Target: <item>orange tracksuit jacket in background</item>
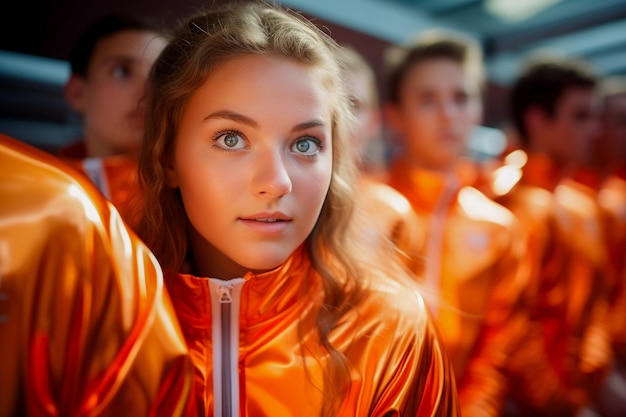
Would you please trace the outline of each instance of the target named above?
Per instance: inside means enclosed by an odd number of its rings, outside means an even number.
[[[482,416],[499,416],[503,408],[508,386],[505,371],[508,354],[517,345],[526,323],[526,310],[523,306],[523,292],[527,283],[520,236],[516,219],[508,210],[494,203],[474,188],[462,186],[456,175],[446,176],[412,167],[405,160],[398,160],[391,166],[389,184],[405,195],[411,203],[427,235],[427,244],[423,251],[425,270],[422,274],[427,298],[434,301],[430,304],[456,376],[462,412],[465,417]]]
[[[622,360],[626,362],[626,167],[616,169],[602,183],[598,192],[598,201],[604,213],[605,228],[607,235],[612,282],[613,282],[609,310],[611,331],[615,354],[620,356]]]
[[[192,365],[156,260],[132,233],[128,233],[119,215],[82,176],[50,156],[0,134],[0,291],[0,416],[181,416],[188,405],[192,384],[191,374]]]
[[[174,273],[165,279],[195,365],[195,415],[203,416],[224,415],[285,417],[290,416],[319,416],[324,391],[334,388],[322,386],[322,369],[326,361],[323,348],[319,345],[315,316],[322,294],[321,279],[313,270],[305,248],[299,248],[284,264],[273,271],[257,275],[248,272],[244,277],[225,281]],[[437,337],[436,331],[422,299],[415,288],[410,289],[385,278],[378,282],[371,282],[371,288],[330,334],[330,342],[347,357],[351,367],[352,379],[349,394],[337,415],[346,417],[419,416],[459,416],[457,395],[451,369]],[[233,414],[222,414],[224,409],[232,410]]]
[[[529,290],[533,303],[531,307],[531,323],[525,342],[511,359],[510,367],[516,387],[512,393],[530,415],[552,415],[573,414],[577,408],[586,403],[595,388],[599,387],[611,361],[606,322],[607,297],[606,255],[601,228],[598,220],[599,212],[593,196],[584,192],[581,184],[563,177],[564,170],[545,155],[537,154],[526,155],[523,151],[515,151],[527,161],[516,167],[503,167],[500,173],[512,174],[511,168],[519,169],[519,174],[507,189],[498,191],[496,200],[514,212],[523,225],[529,240],[527,256],[532,268]],[[495,181],[500,181],[496,170]]]
[[[572,378],[573,393],[575,401],[587,402],[594,399],[612,364],[613,358],[609,320],[609,302],[613,284],[610,278],[610,265],[607,247],[606,233],[602,221],[603,215],[597,201],[597,191],[569,176],[560,181],[554,191],[557,207],[562,208],[559,218],[562,232],[572,248],[573,253],[569,263],[567,309],[564,324],[572,339],[568,347],[569,371]]]
[[[59,155],[63,161],[82,173],[94,184],[106,199],[112,202],[124,219],[131,227],[136,225],[139,217],[142,203],[141,194],[138,178],[138,162],[136,158],[125,155],[119,155],[107,157],[100,157],[86,158],[84,143],[78,143],[72,146],[62,149]]]
[[[353,219],[355,225],[366,232],[364,239],[370,243],[376,251],[379,245],[391,244],[396,249],[400,259],[411,273],[418,273],[423,271],[423,261],[419,250],[425,243],[425,230],[421,228],[417,217],[409,201],[398,191],[377,179],[362,175],[357,182],[356,201],[356,207]]]

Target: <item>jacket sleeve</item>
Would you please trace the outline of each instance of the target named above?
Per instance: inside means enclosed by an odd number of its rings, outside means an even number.
[[[554,260],[563,250],[555,240],[555,225],[545,213],[535,213],[531,215],[522,210],[520,216],[525,237],[525,255],[523,261],[529,270],[529,282],[525,292],[524,307],[528,312],[528,320],[519,342],[511,351],[507,365],[511,390],[510,395],[525,412],[531,414],[542,412],[550,414],[567,415],[574,413],[574,406],[555,366],[550,359],[547,349],[554,346],[546,346],[544,330],[554,328],[554,320],[560,317],[566,292],[564,275],[557,273],[544,273],[542,264],[551,255]]]
[[[441,343],[437,328],[422,300],[423,309],[418,316],[425,318],[418,320],[420,324],[414,328],[401,333],[390,351],[386,368],[388,372],[388,378],[375,405],[368,415],[375,417],[401,416],[430,417],[460,417],[461,413],[454,375],[446,353]]]
[[[523,235],[517,222],[513,222],[511,228],[504,231],[508,236],[503,243],[498,261],[494,266],[493,275],[494,279],[485,313],[484,323],[465,372],[459,381],[459,396],[464,417],[488,417],[501,415],[508,392],[507,361],[512,350],[518,346],[528,323],[528,312],[524,304],[524,295],[528,282],[528,267],[523,261]]]
[[[184,413],[190,393],[190,366],[184,341],[163,283],[161,271],[153,255],[126,227],[113,207],[99,197],[95,189],[78,179],[61,164],[16,145],[0,136],[0,165],[4,166],[0,179],[0,262],[2,266],[3,319],[0,323],[0,367],[9,371],[0,374],[0,391],[11,394],[0,399],[0,415],[59,416],[145,415],[177,416]]]

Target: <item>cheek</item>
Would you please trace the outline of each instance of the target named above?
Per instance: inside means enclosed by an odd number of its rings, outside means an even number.
[[[125,103],[122,96],[113,88],[108,88],[105,86],[98,85],[92,89],[89,99],[89,106],[96,111],[102,114],[112,114],[119,113],[123,107]]]
[[[480,123],[482,118],[482,107],[480,104],[476,104],[471,106],[468,112],[468,123],[472,126],[476,125]]]
[[[224,184],[221,179],[216,181],[206,177],[204,173],[196,173],[198,174],[185,177],[179,177],[179,187],[184,209],[190,221],[196,229],[207,238],[217,224],[224,224],[224,215],[233,211],[234,199],[237,190],[230,184]]]
[[[332,159],[329,160],[319,165],[313,170],[303,170],[292,174],[293,190],[297,190],[297,197],[299,201],[299,205],[310,214],[319,212],[323,204],[329,188],[332,174]]]

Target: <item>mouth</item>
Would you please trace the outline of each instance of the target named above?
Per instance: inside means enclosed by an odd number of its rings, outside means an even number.
[[[257,233],[264,235],[276,237],[281,236],[289,229],[293,219],[290,217],[281,213],[260,213],[255,215],[240,217],[239,221]]]
[[[280,211],[275,213],[260,213],[248,216],[240,217],[240,220],[247,221],[265,223],[272,223],[289,222],[293,219]]]

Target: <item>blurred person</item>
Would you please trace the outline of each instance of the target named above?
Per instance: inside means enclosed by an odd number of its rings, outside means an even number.
[[[113,202],[127,221],[132,211],[129,207],[131,200],[138,195],[137,170],[137,158],[143,135],[144,112],[141,100],[145,92],[145,84],[152,64],[167,42],[161,28],[148,19],[122,14],[110,14],[104,16],[89,26],[75,44],[70,55],[71,73],[64,90],[67,102],[81,117],[83,125],[83,137],[80,141],[60,150],[60,156],[76,168],[86,174],[107,199]]]
[[[404,194],[411,203],[426,234],[427,242],[422,254],[425,261],[423,284],[435,300],[430,306],[442,335],[443,343],[450,357],[456,377],[463,416],[501,416],[508,389],[506,370],[507,358],[518,343],[525,324],[524,293],[527,278],[523,258],[523,241],[516,218],[507,210],[464,182],[468,179],[459,172],[459,158],[464,154],[471,129],[482,120],[481,88],[483,83],[482,55],[479,45],[464,36],[453,33],[435,31],[425,33],[412,44],[389,55],[394,60],[390,71],[389,102],[386,108],[386,116],[391,128],[403,142],[402,152],[390,163],[389,184]]]
[[[418,273],[422,267],[422,262],[417,249],[424,244],[425,234],[420,228],[409,201],[400,193],[383,182],[385,173],[384,148],[382,137],[382,118],[377,85],[374,72],[366,60],[353,47],[343,45],[338,52],[338,60],[342,68],[343,80],[347,91],[354,120],[351,129],[351,135],[360,175],[357,182],[357,210],[353,216],[353,221],[358,229],[365,231],[365,239],[375,245],[390,244],[397,249],[400,257],[412,273]]]
[[[191,402],[192,368],[185,342],[170,300],[165,290],[162,272],[155,258],[133,233],[126,229],[118,213],[83,176],[50,155],[6,136],[0,136],[0,287],[0,416],[179,416],[183,416]]]
[[[615,359],[614,367],[604,384],[597,404],[603,415],[613,417],[623,415],[626,410],[626,77],[609,77],[601,81],[600,87],[601,99],[601,126],[599,164],[602,179],[598,191],[598,201],[604,213],[606,235],[608,242],[611,278],[613,284],[609,302],[611,333]]]
[[[608,168],[608,172],[624,177],[626,169],[626,77],[618,77],[617,76],[604,79],[600,85],[600,90],[602,102],[601,105],[601,159]]]
[[[612,360],[608,338],[606,254],[598,208],[594,195],[573,177],[576,169],[590,153],[598,126],[596,114],[596,77],[585,62],[577,58],[539,55],[530,57],[511,88],[511,115],[522,149],[515,150],[504,158],[504,165],[496,171],[494,178],[495,200],[513,211],[521,221],[529,238],[527,257],[532,266],[530,291],[533,302],[528,337],[511,361],[510,371],[517,382],[513,395],[519,415],[576,415],[591,401],[603,379]]]

